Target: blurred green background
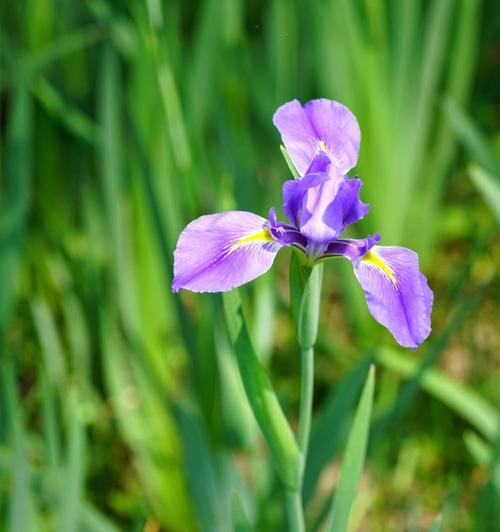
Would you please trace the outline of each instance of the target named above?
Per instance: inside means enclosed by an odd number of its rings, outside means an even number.
[[[281,206],[281,183],[290,177],[271,120],[274,109],[291,98],[333,97],[352,108],[363,131],[357,172],[365,182],[361,197],[372,204],[370,215],[357,226],[360,235],[380,230],[385,245],[402,244],[418,251],[434,292],[433,333],[416,353],[399,349],[390,335],[372,320],[348,263],[326,264],[316,371],[315,419],[305,478],[308,530],[320,530],[326,501],[337,483],[339,464],[352,415],[370,361],[377,365],[377,384],[369,454],[351,524],[352,531],[426,531],[440,513],[445,531],[499,531],[500,455],[499,409],[500,343],[499,225],[500,221],[500,11],[498,2],[477,0],[181,1],[28,0],[1,3],[1,19],[0,344],[0,529],[11,531],[240,531],[246,514],[258,531],[285,531],[281,489],[245,398],[224,323],[219,295],[171,294],[172,252],[183,225],[199,215],[236,207],[266,216],[269,205]],[[288,302],[288,251],[284,251],[271,272],[242,290],[252,336],[292,425],[296,422],[300,364]]]

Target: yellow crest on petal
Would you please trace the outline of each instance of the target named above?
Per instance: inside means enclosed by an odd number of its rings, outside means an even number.
[[[381,270],[391,281],[395,286],[397,283],[397,281],[393,271],[390,267],[374,250],[370,250],[361,260],[366,263]]]
[[[231,252],[237,249],[245,244],[255,242],[266,242],[275,241],[271,234],[268,228],[259,230],[246,236],[239,239],[236,243],[232,245],[229,251]]]

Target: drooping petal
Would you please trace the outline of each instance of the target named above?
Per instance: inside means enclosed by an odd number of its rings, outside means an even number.
[[[267,220],[250,212],[238,211],[231,211],[203,216],[191,222],[180,235],[174,255],[174,278],[171,289],[175,292],[185,289],[197,292],[224,292],[248,282],[265,273],[271,266],[277,252],[281,246],[271,235]]]
[[[339,239],[335,240],[329,244],[324,254],[325,257],[343,256],[352,261],[360,260],[364,255],[380,241],[380,233],[376,233],[363,239]]]
[[[342,175],[347,173],[357,162],[360,140],[360,130],[356,119],[347,107],[333,100],[322,99],[308,101],[303,107],[297,99],[283,105],[276,111],[273,117],[273,122],[281,134],[282,140],[288,152],[300,175],[304,175],[316,154],[324,151],[332,161],[331,175]]]
[[[388,329],[400,345],[415,349],[425,340],[431,331],[430,318],[433,300],[433,293],[428,286],[427,279],[419,270],[418,257],[416,253],[406,248],[389,246],[374,246],[362,259],[353,262],[354,272],[364,291],[369,309],[374,318]]]

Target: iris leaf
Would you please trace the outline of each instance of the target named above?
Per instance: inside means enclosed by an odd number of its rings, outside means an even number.
[[[293,163],[289,154],[285,147],[282,144],[280,147],[281,151],[290,170],[294,178],[295,179],[301,178],[294,164]]]
[[[294,436],[281,408],[271,384],[262,365],[253,347],[243,315],[240,296],[238,290],[233,290],[223,295],[223,299],[225,315],[230,337],[233,344],[247,397],[260,428],[269,446],[272,460],[283,483],[286,488],[293,491],[297,488],[299,478],[300,462],[300,455]]]
[[[365,381],[370,365],[373,361],[373,356],[370,352],[358,363],[356,367],[341,380],[326,399],[322,408],[313,421],[309,449],[307,457],[303,485],[303,499],[305,503],[310,499],[322,470],[338,453],[348,433],[348,426],[356,399]]]
[[[470,389],[452,380],[437,369],[431,368],[425,370],[420,379],[420,386],[429,393],[440,400],[466,420],[489,440],[493,440],[498,437],[499,431],[498,415],[494,407],[483,398]],[[394,350],[387,348],[381,351],[377,359],[379,363],[405,377],[413,377],[419,370],[417,363],[411,359],[398,353]]]
[[[489,207],[496,219],[498,224],[500,224],[500,179],[495,179],[488,171],[477,165],[471,165],[469,169],[469,174],[472,181],[483,198],[485,202]]]
[[[348,528],[351,512],[356,496],[357,489],[361,475],[366,453],[372,408],[375,379],[375,367],[371,366],[356,413],[348,440],[344,457],[341,468],[339,484],[333,502],[326,530],[330,532],[345,532]]]

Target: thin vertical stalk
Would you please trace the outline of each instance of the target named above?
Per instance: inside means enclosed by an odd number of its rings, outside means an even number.
[[[289,532],[305,532],[305,527],[302,503],[300,493],[297,489],[297,491],[287,491],[285,497],[287,516],[288,516]]]
[[[300,400],[299,421],[298,440],[299,448],[305,460],[307,453],[309,441],[312,412],[314,377],[314,347],[301,348],[301,391]]]
[[[301,350],[301,383],[299,413],[299,427],[297,437],[301,458],[299,485],[296,491],[286,493],[286,506],[289,525],[289,529],[295,531],[305,531],[304,514],[302,503],[302,488],[305,465],[309,441],[312,413],[314,377],[314,347],[317,337],[323,266],[319,265],[312,268],[301,265],[295,254],[292,258],[290,274],[291,304],[293,314],[296,322],[298,342]]]

